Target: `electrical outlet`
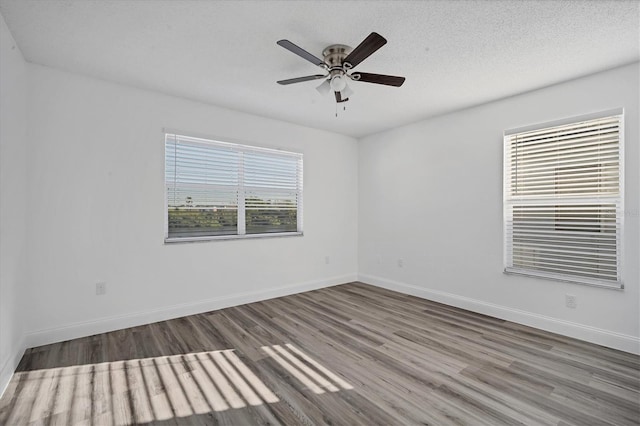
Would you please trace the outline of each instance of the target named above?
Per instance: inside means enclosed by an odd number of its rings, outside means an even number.
[[[577,307],[577,297],[574,295],[566,294],[565,297],[565,304],[567,308],[576,309]]]
[[[403,259],[398,259],[397,264],[399,268],[401,268],[404,266],[404,262]]]
[[[96,284],[96,295],[105,295],[106,293],[106,283],[104,282],[99,282],[97,283]]]
[[[330,258],[329,256],[325,256],[325,264],[328,264],[326,265],[330,264]]]

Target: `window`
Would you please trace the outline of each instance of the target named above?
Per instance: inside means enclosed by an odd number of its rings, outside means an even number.
[[[622,110],[535,127],[504,132],[504,206],[505,272],[515,273],[609,287],[622,288],[621,275],[621,246],[623,199],[622,173],[623,119]]]
[[[166,132],[165,139],[165,171],[166,201],[165,242],[284,235],[298,235],[302,233],[302,192],[303,160],[302,154],[235,144],[185,136]]]

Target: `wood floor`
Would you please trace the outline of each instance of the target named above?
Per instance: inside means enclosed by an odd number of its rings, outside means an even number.
[[[640,357],[359,283],[339,286],[40,347],[28,350],[0,402],[0,424],[15,425],[40,424],[116,425],[137,424],[173,425],[326,424],[398,425],[402,424],[535,425],[638,425],[640,421]]]

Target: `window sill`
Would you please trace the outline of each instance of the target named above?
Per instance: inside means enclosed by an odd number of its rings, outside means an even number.
[[[616,283],[611,283],[595,280],[587,280],[589,279],[580,280],[576,278],[556,276],[551,274],[537,273],[507,268],[502,272],[507,275],[516,275],[534,278],[544,279],[583,285],[621,291],[624,290],[624,285],[622,282]]]
[[[304,236],[303,232],[284,232],[280,233],[270,233],[256,234],[234,235],[209,236],[201,237],[165,238],[164,243],[167,244],[192,243],[197,242],[216,241],[231,240],[258,239],[267,238],[298,237]]]

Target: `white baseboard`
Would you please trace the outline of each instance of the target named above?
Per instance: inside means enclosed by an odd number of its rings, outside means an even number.
[[[39,330],[27,333],[26,338],[26,347],[33,347],[67,340],[166,320],[259,301],[351,282],[356,280],[356,274],[350,274],[269,289],[251,292],[238,293],[211,299],[174,305],[130,314],[101,318],[84,322],[79,322],[57,327]]]
[[[359,274],[358,281],[368,284],[411,295],[456,307],[544,330],[593,343],[635,354],[640,354],[640,338],[585,325],[499,305],[436,290],[413,286],[408,284],[369,275]]]
[[[4,359],[2,365],[0,368],[0,399],[5,391],[27,347],[25,338],[23,336],[19,342],[16,346],[15,351]]]

